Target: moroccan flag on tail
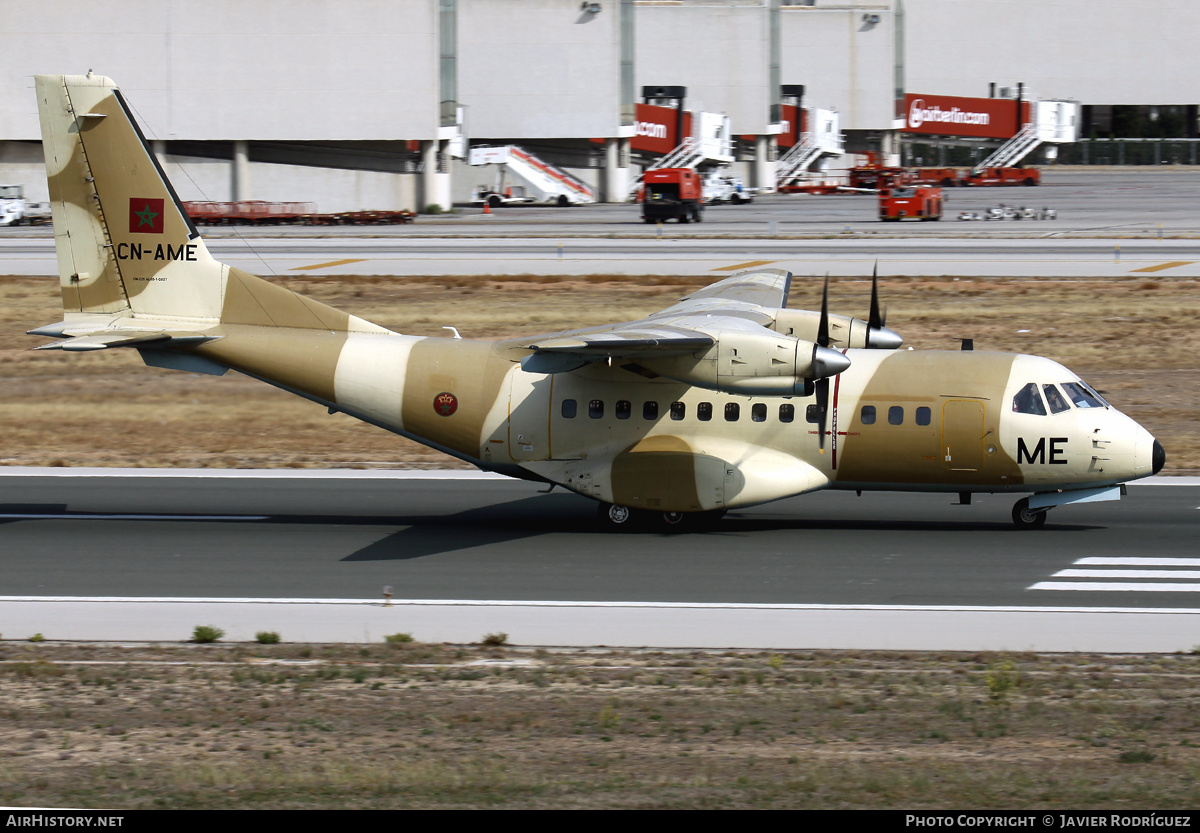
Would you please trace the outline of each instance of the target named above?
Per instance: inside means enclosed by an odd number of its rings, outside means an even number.
[[[164,198],[130,198],[129,215],[129,233],[158,234],[164,234]]]

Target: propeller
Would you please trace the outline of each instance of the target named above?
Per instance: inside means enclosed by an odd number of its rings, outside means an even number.
[[[828,301],[829,277],[827,272],[825,279],[816,345],[813,354],[813,371],[816,376],[815,387],[816,404],[818,409],[818,429],[819,448],[823,454],[828,414],[829,388],[829,378],[849,366],[849,361],[838,351],[830,349]]]
[[[871,300],[867,334],[865,340],[865,344],[868,349],[896,349],[903,344],[903,337],[886,327],[886,308],[881,310],[878,291],[878,266],[877,261],[873,267]]]

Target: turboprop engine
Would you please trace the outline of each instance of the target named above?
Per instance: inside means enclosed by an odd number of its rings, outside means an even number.
[[[758,331],[727,331],[720,333],[715,342],[702,354],[667,356],[638,362],[646,369],[673,380],[716,391],[746,395],[774,396],[811,395],[814,380],[835,376],[850,366],[850,360],[838,350],[768,330]]]

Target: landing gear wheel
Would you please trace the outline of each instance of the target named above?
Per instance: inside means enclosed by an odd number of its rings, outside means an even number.
[[[1023,498],[1014,505],[1012,512],[1012,519],[1015,526],[1020,529],[1034,529],[1042,527],[1045,523],[1048,510],[1035,510],[1029,508],[1029,498]]]
[[[625,506],[613,504],[601,504],[598,508],[598,513],[601,520],[611,527],[618,528],[628,528],[633,525],[634,515],[633,510]]]
[[[677,528],[683,526],[688,517],[686,513],[680,512],[663,512],[661,517],[664,524],[668,526]]]

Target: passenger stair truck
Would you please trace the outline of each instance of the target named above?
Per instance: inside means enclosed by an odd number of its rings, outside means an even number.
[[[474,189],[472,202],[496,207],[508,204],[542,204],[562,206],[596,203],[595,190],[563,170],[542,160],[518,146],[507,145],[495,147],[477,147],[470,150],[468,161],[470,166],[498,165],[494,186],[480,185]]]
[[[21,185],[0,185],[0,226],[19,225],[24,221],[25,213],[25,203]]]
[[[698,112],[693,114],[692,122],[695,136],[688,136],[674,149],[651,164],[631,183],[629,194],[631,198],[639,198],[646,175],[651,171],[689,169],[693,171],[706,162],[720,166],[734,162],[731,121],[729,116],[720,113]]]
[[[844,153],[844,145],[840,127],[840,117],[836,110],[812,108],[807,111],[807,122],[814,129],[803,131],[800,140],[776,161],[776,188],[803,184],[805,176],[815,164],[821,163],[829,157],[841,157]]]
[[[1018,133],[1004,143],[989,156],[973,168],[964,180],[964,184],[1016,184],[1035,185],[1040,183],[1040,176],[1021,176],[1017,167],[1022,160],[1043,143],[1058,144],[1077,141],[1079,106],[1077,102],[1058,100],[1042,100],[1033,103],[1033,121],[1026,123]],[[1055,147],[1052,159],[1058,151]]]

